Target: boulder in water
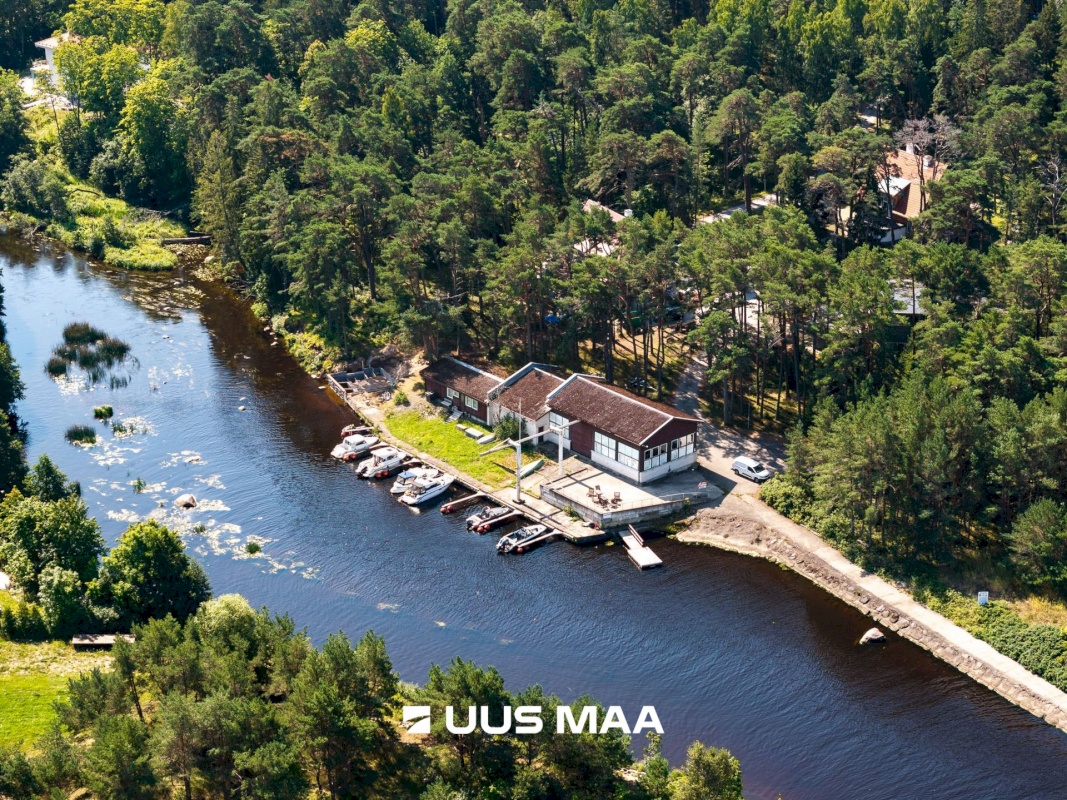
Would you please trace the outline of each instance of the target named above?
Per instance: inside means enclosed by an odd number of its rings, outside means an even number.
[[[884,642],[886,639],[885,635],[879,628],[873,628],[864,633],[859,642],[862,645],[874,643]]]
[[[175,504],[182,508],[188,509],[196,507],[197,503],[196,498],[191,494],[187,493],[181,495],[174,500]]]

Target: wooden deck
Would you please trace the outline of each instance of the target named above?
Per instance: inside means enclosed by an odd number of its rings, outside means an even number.
[[[626,549],[627,554],[639,569],[643,570],[662,566],[663,562],[652,550],[645,545],[643,539],[631,525],[628,532],[620,537]]]

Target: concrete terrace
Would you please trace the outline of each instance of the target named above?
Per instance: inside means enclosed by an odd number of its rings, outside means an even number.
[[[653,519],[671,515],[689,506],[720,500],[723,494],[700,469],[690,469],[669,475],[652,483],[640,485],[602,469],[579,456],[571,456],[563,461],[563,476],[559,477],[556,463],[542,468],[539,487],[541,499],[554,506],[569,507],[583,519],[605,529],[619,528],[631,524],[639,526]]]

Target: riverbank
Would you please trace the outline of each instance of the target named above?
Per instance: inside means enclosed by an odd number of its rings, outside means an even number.
[[[1067,694],[911,597],[906,592],[878,576],[861,569],[811,531],[783,517],[752,496],[729,496],[719,507],[699,510],[690,525],[676,538],[683,543],[708,545],[725,550],[766,559],[792,570],[904,638],[925,649],[999,695],[1067,733]]]

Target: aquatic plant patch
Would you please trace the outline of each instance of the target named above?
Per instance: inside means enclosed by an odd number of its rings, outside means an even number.
[[[87,425],[80,424],[69,427],[64,435],[67,441],[73,444],[92,445],[97,442],[97,434],[95,429]]]
[[[130,353],[130,346],[125,342],[113,337],[85,322],[75,322],[66,326],[63,331],[63,342],[55,347],[46,365],[46,370],[54,379],[69,375],[71,369],[75,367],[85,372],[91,385],[107,379],[112,389],[125,387],[128,383],[128,377],[112,375],[112,370],[126,363]],[[100,406],[93,410],[95,415],[105,409],[111,406]],[[107,420],[111,415],[101,416],[97,415],[97,419]]]

